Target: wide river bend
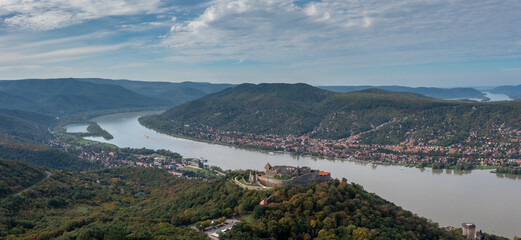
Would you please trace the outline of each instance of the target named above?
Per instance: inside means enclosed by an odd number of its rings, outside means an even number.
[[[447,225],[458,227],[464,222],[475,222],[477,229],[511,238],[515,235],[521,236],[521,179],[511,176],[495,175],[486,170],[476,170],[468,172],[411,168],[406,168],[398,166],[374,165],[363,162],[317,159],[313,157],[297,157],[289,154],[254,151],[178,138],[158,133],[139,124],[137,119],[143,115],[159,113],[158,111],[150,112],[121,113],[102,116],[92,119],[115,137],[111,140],[106,140],[100,137],[90,137],[86,139],[110,143],[122,147],[161,149],[167,149],[179,153],[185,157],[202,157],[208,160],[208,164],[218,166],[224,169],[249,169],[262,170],[267,161],[272,165],[284,165],[305,166],[330,172],[334,178],[347,178],[349,182],[354,182],[363,186],[367,191],[372,192],[412,212],[437,222],[442,226]]]

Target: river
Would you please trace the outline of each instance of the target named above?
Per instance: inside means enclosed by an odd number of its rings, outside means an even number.
[[[373,165],[362,162],[318,159],[313,157],[298,157],[288,154],[279,153],[271,154],[266,152],[252,151],[222,145],[212,144],[177,138],[155,132],[140,125],[137,120],[142,115],[157,113],[151,112],[121,113],[102,116],[92,119],[115,137],[111,140],[106,140],[100,137],[88,137],[87,139],[115,144],[120,147],[167,149],[179,153],[185,157],[202,157],[208,159],[208,164],[218,166],[224,169],[249,169],[262,170],[267,162],[273,165],[284,165],[305,166],[330,172],[334,178],[347,178],[349,182],[354,182],[363,186],[367,191],[372,192],[414,213],[437,222],[442,226],[447,225],[458,227],[464,222],[474,222],[479,230],[508,237],[521,236],[521,180],[515,177],[498,176],[486,170],[475,170],[471,172],[409,168],[404,168],[399,166]]]
[[[489,102],[502,101],[509,101],[514,100],[508,96],[504,94],[493,93],[487,92],[482,92],[486,95],[484,96],[490,99]]]

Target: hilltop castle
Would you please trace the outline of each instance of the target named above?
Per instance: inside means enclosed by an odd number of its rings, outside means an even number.
[[[305,186],[309,185],[313,183],[319,183],[329,181],[332,179],[329,172],[322,172],[318,170],[313,170],[308,167],[278,166],[271,166],[268,162],[265,167],[265,172],[256,173],[253,171],[250,172],[249,181],[251,183],[259,183],[266,186],[284,186],[288,185]]]

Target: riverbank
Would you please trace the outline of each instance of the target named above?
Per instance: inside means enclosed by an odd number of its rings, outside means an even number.
[[[258,151],[265,153],[271,153],[278,152],[303,157],[313,157],[319,159],[323,159],[343,161],[359,161],[386,165],[387,164],[409,167],[440,169],[447,169],[463,171],[471,171],[476,169],[483,170],[492,170],[497,168],[497,165],[479,165],[466,162],[458,162],[454,164],[449,164],[437,162],[424,162],[420,161],[410,162],[396,162],[367,159],[368,160],[360,159],[356,159],[351,156],[347,158],[342,158],[344,157],[322,155],[313,153],[309,153],[298,151],[289,151],[285,149],[281,151],[281,150],[275,147],[263,146],[256,146],[234,142],[227,142],[201,138],[165,131],[159,129],[155,129],[144,121],[143,122],[143,116],[138,119],[139,123],[143,126],[154,131],[174,137],[206,143],[232,147],[248,150]]]

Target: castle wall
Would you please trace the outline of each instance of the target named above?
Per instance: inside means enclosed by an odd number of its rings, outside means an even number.
[[[331,180],[331,176],[320,176],[318,171],[315,171],[299,176],[291,178],[293,179],[285,180],[281,180],[268,177],[264,176],[259,176],[257,177],[258,181],[267,186],[275,186],[273,185],[282,186],[292,185],[299,186],[307,186],[313,183],[318,183],[325,182]]]

